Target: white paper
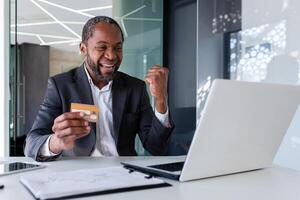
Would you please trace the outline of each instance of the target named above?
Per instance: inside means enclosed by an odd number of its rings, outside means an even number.
[[[105,168],[88,169],[69,171],[64,172],[38,173],[26,175],[21,177],[20,181],[33,193],[36,198],[44,199],[61,197],[80,194],[96,192],[105,191],[122,188],[128,188],[138,186],[155,185],[165,183],[161,180],[156,178],[152,178],[148,179],[144,177],[148,175],[146,175],[135,171],[131,173],[123,167],[111,167]]]

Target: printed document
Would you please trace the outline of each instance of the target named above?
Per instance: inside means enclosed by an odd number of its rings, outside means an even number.
[[[55,198],[76,196],[84,194],[96,194],[125,191],[158,187],[171,186],[161,179],[154,178],[142,173],[128,170],[123,167],[110,167],[108,168],[104,168],[86,169],[61,172],[35,173],[22,176],[20,180],[23,185],[38,199],[51,199]]]

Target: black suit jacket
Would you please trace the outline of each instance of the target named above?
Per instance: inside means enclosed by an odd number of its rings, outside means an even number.
[[[130,156],[137,155],[134,147],[136,134],[138,134],[143,144],[144,148],[154,155],[164,155],[173,127],[171,119],[171,128],[164,127],[155,116],[152,108],[150,104],[148,95],[146,90],[146,86],[144,82],[121,72],[117,72],[112,85],[112,101],[114,133],[114,137],[119,155],[124,156]],[[83,66],[68,72],[49,78],[48,85],[44,99],[33,125],[26,138],[25,155],[33,158],[37,160],[41,159],[38,155],[39,150],[52,132],[53,123],[55,118],[65,112],[70,112],[70,103],[75,103],[94,104],[91,89]],[[96,138],[96,124],[92,123],[92,128],[90,134],[75,141],[75,147],[71,150],[61,152],[63,156],[89,156],[95,148]]]

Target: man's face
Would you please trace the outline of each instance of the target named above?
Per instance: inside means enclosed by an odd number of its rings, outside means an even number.
[[[122,37],[119,29],[115,25],[107,23],[100,23],[95,24],[95,29],[92,37],[90,37],[86,43],[81,43],[80,48],[81,52],[85,55],[86,59],[86,65],[91,76],[96,83],[101,82],[107,82],[113,79],[113,75],[118,69],[121,63],[122,59]]]

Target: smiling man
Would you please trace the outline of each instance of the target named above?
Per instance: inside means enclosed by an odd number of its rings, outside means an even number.
[[[168,144],[173,127],[169,114],[167,103],[167,91],[168,69],[157,65],[150,68],[144,80],[149,84],[151,94],[155,100],[155,113],[150,104],[145,82],[118,71],[122,58],[123,51],[122,47],[124,39],[120,26],[111,18],[103,16],[91,18],[85,25],[82,32],[82,41],[80,45],[80,51],[85,57],[83,65],[68,72],[49,78],[47,90],[42,104],[32,128],[26,138],[25,155],[40,161],[51,160],[61,156],[132,156],[137,155],[134,147],[136,134],[138,134],[145,148],[153,155],[164,155]],[[77,112],[70,112],[70,103],[90,104],[98,106],[100,111],[97,123],[90,123],[85,120],[83,113]]]

